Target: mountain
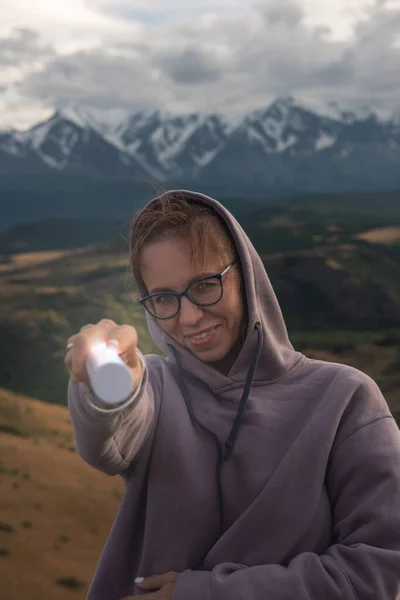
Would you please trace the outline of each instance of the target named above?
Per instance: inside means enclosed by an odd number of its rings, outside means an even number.
[[[121,111],[97,112],[92,109],[69,108],[55,113],[48,121],[40,123],[25,132],[0,132],[0,174],[18,170],[19,163],[21,172],[55,170],[62,172],[79,172],[104,178],[116,178],[125,177],[163,181],[174,177],[193,178],[215,156],[227,140],[229,127],[219,116],[194,114],[177,116],[159,112],[125,114]]]
[[[8,164],[12,161],[12,170],[17,170],[18,158],[23,159],[23,170],[31,170],[35,172],[41,167],[42,172],[51,169],[67,172],[81,172],[91,175],[97,176],[102,173],[110,177],[123,177],[129,174],[132,178],[147,177],[147,172],[134,157],[122,151],[110,142],[89,122],[85,124],[72,118],[69,114],[56,113],[46,122],[38,124],[25,133],[9,132],[0,137],[0,148],[3,154],[13,157],[5,162],[5,168],[0,167],[3,172],[10,172]],[[29,160],[32,160],[33,169],[29,169]]]
[[[215,157],[227,141],[229,134],[229,126],[223,119],[216,115],[207,115],[191,114],[183,116],[175,116],[157,112],[147,115],[137,114],[130,117],[118,127],[113,137],[114,142],[122,149],[137,158],[148,171],[149,175],[159,180],[165,180],[170,178],[195,179],[204,167]]]
[[[131,112],[123,110],[103,111],[88,107],[70,107],[56,112],[47,120],[24,132],[12,130],[0,133],[0,175],[38,173],[43,175],[53,173],[86,175],[103,180],[129,179],[137,182],[149,181],[210,189],[221,189],[234,195],[289,194],[304,192],[337,192],[370,189],[379,190],[400,187],[400,119],[398,114],[388,116],[367,108],[358,112],[346,110],[333,103],[322,108],[309,106],[291,97],[278,99],[266,108],[252,111],[235,120],[227,115],[194,113],[181,115],[160,111]]]
[[[266,188],[289,193],[327,191],[331,192],[352,191],[363,189],[388,189],[398,186],[400,179],[399,171],[400,161],[400,129],[395,118],[383,120],[374,112],[358,115],[345,110],[335,116],[319,114],[290,100],[279,100],[265,110],[255,111],[244,119],[212,162],[204,169],[202,176],[207,183],[228,177],[233,185],[250,185],[252,181],[263,182]]]

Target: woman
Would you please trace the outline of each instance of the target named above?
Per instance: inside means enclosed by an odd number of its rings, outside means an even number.
[[[395,600],[400,588],[400,434],[379,388],[368,376],[349,366],[308,359],[291,346],[276,297],[258,254],[234,217],[219,202],[197,193],[176,190],[153,200],[132,220],[131,257],[134,276],[146,311],[150,335],[167,357],[140,354],[135,328],[106,321],[86,326],[69,340],[66,364],[71,375],[68,396],[78,451],[85,461],[107,474],[123,476],[126,491],[89,590],[88,600],[117,600],[145,595],[151,600]],[[84,366],[91,341],[100,338],[117,345],[119,353],[132,370],[136,384],[132,397],[115,409],[103,405],[91,391]]]

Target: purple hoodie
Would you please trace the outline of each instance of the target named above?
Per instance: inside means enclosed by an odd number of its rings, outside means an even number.
[[[101,409],[85,385],[69,382],[68,397],[78,452],[90,465],[110,475],[121,475],[125,485],[125,494],[91,584],[87,600],[116,600],[139,593],[133,579],[173,571],[180,572],[172,600],[394,600],[400,592],[400,433],[377,385],[364,373],[344,365],[308,359],[292,348],[274,291],[259,256],[238,222],[222,205],[207,196],[185,191],[185,195],[211,206],[224,219],[234,238],[244,275],[248,309],[248,331],[243,347],[228,375],[223,375],[169,338],[149,316],[149,333],[168,359],[153,355],[144,356],[144,378],[135,396],[123,406],[114,410]]]

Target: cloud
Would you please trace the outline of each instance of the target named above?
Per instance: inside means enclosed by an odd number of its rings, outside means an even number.
[[[368,101],[373,104],[377,103],[387,104],[393,107],[398,106],[400,98],[400,83],[398,75],[400,71],[400,7],[392,6],[384,0],[377,0],[368,13],[358,24],[355,28],[353,41],[348,44],[341,56],[330,64],[324,73],[320,73],[321,79],[325,75],[326,82],[333,90],[338,89],[340,94],[346,93],[350,96]]]
[[[345,104],[370,103],[394,107],[400,97],[400,48],[398,36],[400,29],[400,10],[390,2],[375,0],[369,6],[363,0],[355,0],[357,19],[350,35],[340,35],[339,25],[333,32],[330,23],[334,21],[330,12],[328,22],[322,19],[323,13],[310,10],[323,0],[264,0],[255,4],[244,14],[238,13],[243,0],[220,0],[214,13],[195,18],[184,12],[180,19],[153,22],[124,19],[123,11],[142,10],[155,13],[166,4],[158,0],[115,3],[109,28],[105,27],[105,11],[112,9],[109,0],[93,1],[86,6],[88,11],[100,10],[94,20],[96,33],[90,27],[90,19],[86,18],[85,27],[71,45],[50,46],[45,36],[31,30],[20,30],[0,42],[0,56],[2,43],[8,44],[8,59],[14,66],[36,55],[35,68],[25,70],[15,77],[14,89],[19,95],[21,107],[28,104],[59,108],[71,103],[88,104],[102,108],[120,107],[133,109],[158,108],[180,111],[207,110],[239,112],[264,106],[277,96],[293,94],[305,99],[336,100]],[[171,0],[168,6],[171,11],[189,4],[184,0]],[[232,14],[225,12],[229,6],[236,7]],[[335,6],[346,6],[338,0]]]
[[[190,2],[187,0],[171,0],[167,3],[163,0],[89,0],[88,3],[91,7],[109,15],[132,18],[136,19],[138,16],[146,21],[154,19],[158,22],[162,19],[168,20],[172,18],[181,18],[190,15],[198,15],[210,13],[214,14],[241,13],[249,10],[252,4],[252,0],[201,0],[201,2]]]
[[[16,28],[7,36],[0,38],[0,65],[7,66],[19,66],[22,64],[34,62],[38,59],[53,56],[55,52],[51,45],[42,42],[38,33],[28,28]]]
[[[155,88],[153,79],[154,75],[145,62],[132,56],[127,57],[101,49],[95,51],[83,51],[74,53],[69,56],[59,56],[49,64],[41,71],[33,73],[20,84],[20,92],[27,97],[33,97],[59,108],[72,103],[91,105],[102,108],[110,108],[114,106],[119,106],[145,108],[148,102],[154,103],[153,95]]]
[[[305,15],[303,8],[297,0],[280,0],[280,2],[260,2],[257,6],[261,13],[270,24],[274,25],[282,23],[289,27],[297,27],[303,19]]]
[[[195,22],[159,28],[150,37],[145,29],[133,44],[116,44],[107,48],[77,52],[67,56],[59,56],[40,71],[36,71],[23,82],[20,89],[25,95],[39,98],[58,106],[72,102],[90,103],[103,107],[115,104],[126,107],[170,108],[177,110],[222,110],[229,106],[235,112],[264,105],[274,96],[303,90],[315,85],[316,77],[341,56],[342,46],[326,42],[317,34],[287,18],[277,23],[261,19],[255,13],[246,20],[220,18],[202,25]],[[318,44],[321,48],[319,53],[315,49]]]
[[[188,47],[180,51],[171,52],[164,53],[154,60],[154,64],[156,64],[162,69],[166,76],[170,77],[175,83],[198,85],[208,82],[214,82],[220,80],[222,74],[221,67],[216,64],[215,57],[212,53],[205,51],[200,47]]]

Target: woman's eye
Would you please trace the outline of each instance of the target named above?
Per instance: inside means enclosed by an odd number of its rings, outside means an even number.
[[[207,281],[199,282],[196,286],[196,290],[199,291],[204,291],[208,290],[212,288],[216,285],[216,282],[212,280],[211,281]]]
[[[171,302],[172,301],[172,297],[167,295],[162,295],[160,296],[156,296],[154,299],[155,303],[160,305],[164,305]]]

